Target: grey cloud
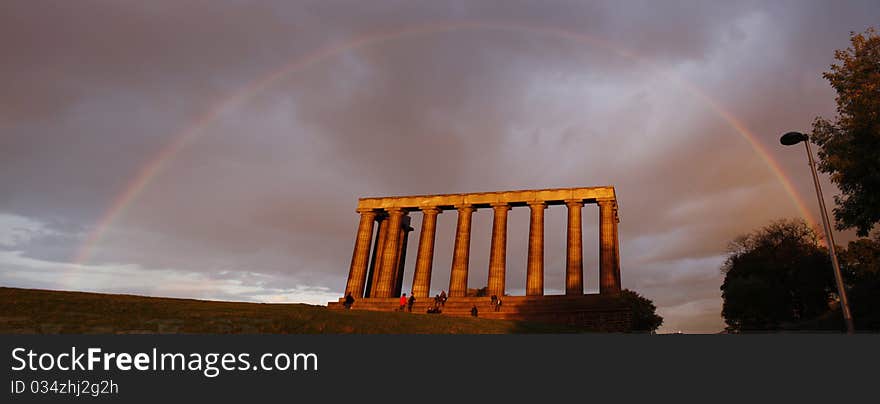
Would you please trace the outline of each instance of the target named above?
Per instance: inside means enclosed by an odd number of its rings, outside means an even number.
[[[191,276],[210,280],[211,291],[187,289],[195,297],[257,299],[342,291],[358,221],[354,211],[357,197],[615,184],[621,203],[621,249],[625,284],[655,300],[671,329],[710,331],[720,328],[717,260],[729,239],[775,218],[799,215],[774,173],[733,126],[686,86],[696,87],[749,129],[757,141],[792,178],[797,191],[811,202],[811,183],[802,180],[803,154],[775,146],[781,131],[807,128],[813,115],[833,113],[833,94],[821,78],[836,48],[846,47],[848,31],[860,31],[880,18],[880,8],[871,2],[735,2],[408,2],[165,2],[123,3],[106,1],[46,2],[7,2],[0,16],[0,45],[9,52],[0,67],[0,188],[0,212],[42,222],[56,233],[16,247],[20,259],[59,264],[72,255],[140,169],[169,143],[230,95],[290,63],[371,33],[388,33],[452,21],[472,23],[462,28],[402,36],[336,52],[280,78],[241,103],[229,105],[172,159],[112,224],[94,249],[89,269],[137,265],[139,276],[154,270],[166,279]],[[547,213],[547,289],[562,289],[565,210],[557,207]],[[510,214],[509,289],[524,288],[527,213],[516,209]],[[456,213],[440,215],[433,289],[447,288]],[[476,212],[470,286],[485,285],[491,214]],[[596,211],[585,207],[585,249],[589,288],[594,288]],[[553,35],[561,31],[606,41],[610,47]],[[162,295],[162,284],[129,291]],[[411,245],[416,245],[421,217],[415,212]],[[8,279],[24,265],[15,260],[1,279]],[[53,287],[46,279],[28,285]],[[409,249],[410,272],[416,248]]]

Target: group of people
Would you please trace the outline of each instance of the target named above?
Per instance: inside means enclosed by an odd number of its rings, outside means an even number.
[[[412,312],[412,308],[415,302],[415,298],[412,294],[408,299],[406,293],[403,293],[400,298],[400,302],[399,311],[405,311]]]
[[[500,308],[502,304],[502,301],[497,295],[493,294],[490,299],[491,299],[491,305],[493,309],[493,311],[500,311]],[[476,305],[473,305],[471,309],[471,316],[476,317],[478,317],[478,309]]]
[[[432,314],[437,314],[441,313],[447,299],[447,295],[444,289],[438,294],[434,298],[433,306],[428,308],[427,313]],[[400,298],[399,303],[400,303],[398,311],[403,311],[412,312],[412,309],[415,303],[415,298],[413,294],[407,298],[407,294],[405,292]],[[496,295],[494,293],[491,297],[491,305],[494,311],[499,311],[503,301]],[[347,309],[351,308],[355,300],[351,294],[352,293],[347,293],[344,299],[343,306]],[[474,305],[471,310],[471,315],[476,317],[478,315],[478,311],[476,305]]]
[[[500,311],[500,308],[502,304],[502,300],[496,295],[494,293],[491,297],[491,304],[493,308],[494,311]]]
[[[432,306],[427,309],[427,313],[432,314],[438,314],[442,312],[442,308],[445,304],[447,297],[445,290],[442,290],[439,294],[435,295]],[[405,292],[400,298],[399,311],[404,311],[411,312],[415,302],[415,298],[412,294],[408,299]]]
[[[428,309],[426,313],[433,314],[438,314],[442,312],[442,306],[444,308],[447,297],[445,290],[441,290],[440,294],[435,295],[434,299],[433,306]]]

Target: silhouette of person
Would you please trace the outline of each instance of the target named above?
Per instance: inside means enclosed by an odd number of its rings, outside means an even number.
[[[440,295],[438,294],[434,296],[433,307],[429,309],[429,313],[439,313],[440,311]]]
[[[412,309],[415,302],[415,298],[414,295],[411,295],[408,300],[407,308],[408,312],[412,312]]]
[[[407,303],[407,299],[406,294],[405,292],[400,298],[399,305],[399,311],[404,311]]]
[[[473,305],[471,311],[471,315],[474,317],[478,317],[478,310],[476,306],[477,305]]]
[[[352,306],[355,300],[349,291],[345,296],[343,306],[344,304],[345,309],[350,309]]]

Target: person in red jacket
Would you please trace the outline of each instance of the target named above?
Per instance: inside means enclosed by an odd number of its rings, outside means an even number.
[[[407,304],[407,298],[405,292],[400,298],[399,303],[400,303],[399,307],[399,311],[404,311]]]

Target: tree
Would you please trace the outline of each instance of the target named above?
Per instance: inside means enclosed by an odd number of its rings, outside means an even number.
[[[842,270],[856,328],[862,330],[880,330],[880,234],[874,239],[865,238],[851,241],[846,250],[840,252]]]
[[[851,33],[850,41],[852,46],[844,50],[835,50],[835,57],[840,63],[831,65],[831,70],[822,74],[837,92],[837,116],[832,122],[818,116],[813,123],[812,139],[819,147],[819,169],[831,176],[831,180],[842,192],[835,196],[836,207],[834,213],[838,230],[856,228],[859,236],[865,237],[880,220],[880,38],[875,29],[870,28],[864,33]]]
[[[728,256],[722,267],[725,277],[721,287],[723,302],[722,316],[727,324],[728,331],[745,331],[778,330],[787,324],[799,322],[816,317],[828,311],[829,298],[833,296],[834,286],[829,258],[825,250],[819,247],[817,234],[802,220],[783,220],[774,222],[763,228],[735,239],[728,248]]]
[[[626,289],[621,292],[621,298],[631,307],[633,316],[632,321],[632,331],[641,332],[654,332],[663,324],[663,318],[656,314],[656,308],[652,301],[631,290]]]

